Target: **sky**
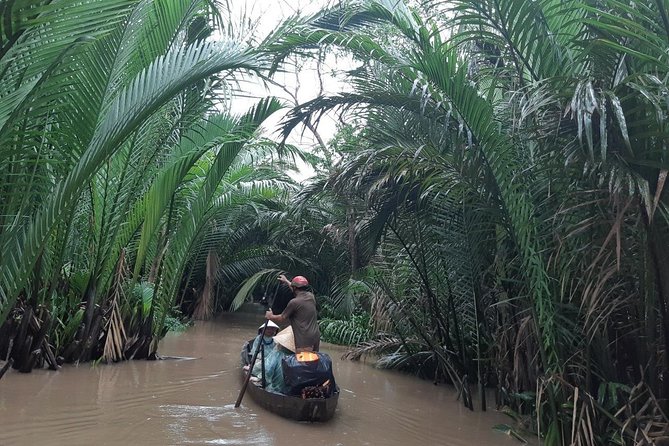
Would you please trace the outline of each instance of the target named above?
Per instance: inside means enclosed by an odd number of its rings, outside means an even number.
[[[350,69],[353,65],[352,59],[329,54],[321,65],[321,75],[319,80],[316,61],[300,61],[298,66],[285,66],[286,71],[275,75],[274,80],[285,87],[286,91],[278,86],[265,84],[257,78],[247,78],[242,80],[238,86],[239,90],[232,98],[230,108],[233,113],[242,113],[249,109],[259,98],[271,95],[279,97],[289,104],[294,104],[294,97],[301,103],[317,97],[321,89],[325,93],[336,93],[346,88],[338,72]],[[324,0],[223,0],[230,12],[231,21],[228,25],[234,34],[253,37],[254,41],[260,41],[279,26],[282,21],[298,13],[303,16],[311,15],[331,2]],[[297,127],[287,142],[309,151],[318,144],[314,134],[303,127]],[[336,134],[337,124],[334,115],[326,116],[318,123],[317,132],[326,143]],[[275,139],[280,138],[278,134],[279,125],[287,110],[276,114],[265,123],[264,130],[265,136]],[[298,171],[290,175],[298,181],[305,181],[315,173],[309,166],[298,160]],[[229,13],[223,12],[224,16]]]

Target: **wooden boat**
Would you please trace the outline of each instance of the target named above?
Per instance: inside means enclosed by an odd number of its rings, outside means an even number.
[[[322,422],[327,421],[333,417],[338,403],[339,395],[338,387],[329,398],[314,398],[304,399],[300,397],[286,395],[268,391],[261,387],[259,383],[255,383],[250,381],[246,391],[256,403],[267,410],[280,416],[298,421]],[[243,365],[250,363],[251,357],[250,347],[253,341],[245,343],[242,352],[242,361]],[[246,378],[246,372],[242,369],[242,378]]]

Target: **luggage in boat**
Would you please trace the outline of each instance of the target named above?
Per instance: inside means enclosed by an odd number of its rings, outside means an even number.
[[[308,352],[288,356],[282,359],[282,367],[287,395],[299,395],[305,397],[302,390],[309,387],[308,392],[310,394],[318,393],[319,397],[326,398],[330,396],[332,392],[336,387],[332,370],[332,362],[330,356],[324,353]],[[319,388],[318,392],[314,388]]]

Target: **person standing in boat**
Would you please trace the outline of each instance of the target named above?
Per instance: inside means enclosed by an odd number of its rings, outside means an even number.
[[[281,282],[289,286],[294,294],[294,298],[290,300],[284,310],[280,315],[276,315],[270,310],[266,312],[266,318],[272,322],[281,323],[289,322],[294,332],[296,352],[310,351],[319,352],[320,340],[320,333],[317,320],[317,314],[316,303],[314,295],[309,289],[309,282],[304,276],[295,276],[290,282],[285,275],[280,275],[278,279]]]

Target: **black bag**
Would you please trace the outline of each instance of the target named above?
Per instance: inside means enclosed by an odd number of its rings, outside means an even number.
[[[312,361],[300,361],[296,355],[291,355],[287,356],[282,359],[282,367],[287,395],[301,395],[303,389],[307,387],[312,387],[321,386],[329,380],[328,386],[326,387],[328,394],[324,397],[329,397],[332,392],[336,387],[332,370],[332,362],[330,356],[324,353],[314,353],[319,359]]]

